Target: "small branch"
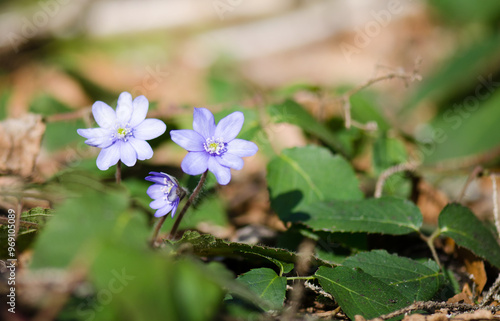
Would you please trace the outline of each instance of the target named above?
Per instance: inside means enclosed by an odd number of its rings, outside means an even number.
[[[351,116],[351,106],[349,100],[351,96],[372,85],[378,82],[397,78],[402,79],[405,83],[405,85],[408,85],[408,82],[412,82],[416,80],[421,80],[421,77],[418,72],[416,67],[411,73],[407,73],[403,70],[399,70],[395,72],[388,73],[388,74],[370,79],[364,83],[348,91],[338,98],[342,103],[344,111],[345,119],[345,126],[348,130],[353,124]]]
[[[375,198],[380,198],[382,195],[383,188],[386,180],[392,175],[396,173],[404,171],[415,170],[417,166],[417,164],[412,162],[408,162],[408,163],[399,164],[389,168],[382,172],[377,181],[375,190],[374,195]]]
[[[20,225],[20,220],[22,213],[22,198],[20,197],[19,199],[18,197],[17,210],[15,214],[15,239],[17,239],[19,231]]]
[[[500,237],[500,219],[498,205],[498,193],[496,179],[496,175],[491,173],[490,177],[492,181],[492,187],[493,191],[492,195],[493,207],[494,216],[495,224],[497,231],[498,237]]]
[[[202,175],[198,184],[181,211],[176,220],[169,235],[169,239],[173,240],[175,237],[178,228],[181,221],[187,210],[197,197],[203,186],[207,176],[208,170],[202,174]],[[155,238],[153,242],[157,240]]]
[[[494,283],[490,288],[486,295],[485,295],[483,299],[479,305],[480,307],[484,307],[491,303],[494,299],[494,296],[498,293],[500,292],[500,273],[499,275]]]
[[[309,282],[305,282],[304,285],[307,288],[329,299],[333,301],[335,301],[332,295],[323,290],[322,288],[313,284]]]
[[[298,275],[304,274],[308,271],[312,257],[313,257],[314,249],[317,243],[311,239],[305,238],[299,246],[298,253],[297,261],[295,267]],[[283,321],[294,320],[303,296],[304,288],[303,282],[298,282],[294,287],[290,295],[290,299],[289,308],[283,313],[282,318]]]
[[[423,310],[430,312],[440,309],[445,309],[452,310],[458,312],[468,312],[475,311],[481,309],[488,310],[494,312],[500,311],[500,306],[490,306],[482,307],[478,305],[474,305],[462,303],[456,303],[436,302],[432,301],[424,302],[420,301],[416,302],[409,306],[393,312],[388,314],[383,315],[373,320],[385,320],[389,319],[405,314],[409,313],[414,311]]]
[[[483,167],[481,166],[476,166],[474,170],[472,171],[468,177],[466,182],[463,187],[457,199],[457,203],[462,203],[463,198],[468,187],[472,181],[482,173],[483,169]]]
[[[65,121],[79,119],[87,116],[91,114],[92,110],[91,106],[90,108],[85,108],[72,112],[68,112],[51,115],[44,118],[45,122],[49,123],[52,122]]]
[[[38,229],[39,227],[37,223],[30,222],[26,221],[19,221],[19,226],[21,226],[27,228],[34,228]],[[0,225],[8,224],[8,218],[6,217],[0,217]]]

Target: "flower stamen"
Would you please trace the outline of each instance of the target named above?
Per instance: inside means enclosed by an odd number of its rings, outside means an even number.
[[[204,144],[203,145],[206,152],[213,156],[219,156],[223,154],[227,151],[227,143],[223,142],[222,138],[214,139],[216,138],[208,138]]]

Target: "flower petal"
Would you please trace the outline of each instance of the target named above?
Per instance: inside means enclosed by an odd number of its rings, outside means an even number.
[[[205,151],[203,145],[205,142],[205,140],[200,134],[193,130],[171,130],[170,133],[172,141],[173,141],[186,150],[192,152],[196,151],[198,152]]]
[[[120,149],[120,158],[121,160],[125,165],[130,167],[135,165],[135,164],[137,160],[137,154],[135,150],[132,146],[132,145],[127,142],[118,141],[117,144],[119,145]]]
[[[190,175],[198,175],[206,171],[208,167],[209,158],[209,154],[205,152],[189,152],[182,161],[181,166],[182,170],[186,173]]]
[[[119,97],[118,99],[116,111],[116,115],[119,122],[122,126],[125,126],[130,121],[133,109],[132,106],[132,97],[130,93],[126,92],[122,92]]]
[[[176,200],[173,204],[171,215],[172,219],[173,218],[176,212],[177,208],[179,204],[179,200]]]
[[[165,185],[164,184],[164,178],[157,176],[147,176],[145,179],[145,180],[153,182],[157,184]],[[150,173],[151,175],[151,172]]]
[[[163,186],[158,184],[154,184],[149,187],[147,191],[148,196],[149,196],[153,199],[157,199],[163,197],[164,197]]]
[[[258,148],[256,144],[250,141],[239,139],[235,139],[231,141],[230,141],[227,146],[227,152],[231,154],[233,154],[240,157],[245,157],[254,155],[258,150]]]
[[[116,164],[120,158],[120,151],[119,144],[115,143],[107,148],[102,149],[97,158],[96,163],[98,168],[103,171]]]
[[[215,130],[214,137],[217,138],[222,138],[224,142],[229,142],[235,138],[239,133],[242,127],[244,120],[244,114],[238,111],[234,112],[220,120]]]
[[[101,101],[96,101],[92,107],[92,112],[95,120],[99,126],[103,128],[112,129],[115,125],[117,120],[115,111],[108,105]]]
[[[244,164],[243,160],[239,157],[235,155],[226,152],[223,155],[215,157],[218,162],[223,166],[224,166],[238,170],[242,169],[242,168]]]
[[[208,161],[208,169],[214,174],[216,178],[218,183],[221,185],[226,185],[230,182],[231,176],[230,168],[220,165],[215,158],[216,157],[210,157]]]
[[[165,132],[167,127],[164,122],[158,119],[146,119],[138,125],[134,127],[133,134],[135,138],[143,140],[148,140],[153,139],[161,135]]]
[[[150,207],[153,209],[159,209],[169,204],[168,203],[164,198],[159,198],[154,200],[150,203]]]
[[[142,95],[137,97],[133,100],[133,109],[131,117],[129,123],[131,127],[134,127],[141,123],[141,122],[145,120],[148,110],[149,106],[149,102],[145,96]]]
[[[86,144],[94,147],[105,148],[109,147],[110,145],[114,143],[114,140],[110,131],[110,130],[102,128],[92,128],[88,129],[77,129],[77,133],[83,137],[88,138],[85,142]]]
[[[128,143],[132,145],[132,146],[136,152],[138,161],[139,160],[144,160],[152,158],[153,154],[153,151],[150,145],[145,141],[131,137],[128,139]]]
[[[173,205],[174,204],[170,204],[163,207],[156,211],[155,215],[153,216],[157,217],[160,217],[165,215],[172,209]]]
[[[215,128],[216,128],[213,114],[209,110],[205,108],[194,108],[193,117],[193,129],[202,136],[205,140],[214,136]]]

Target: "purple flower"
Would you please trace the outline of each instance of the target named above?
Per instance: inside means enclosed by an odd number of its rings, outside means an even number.
[[[151,176],[147,176],[145,179],[154,183],[156,183],[148,188],[147,193],[154,200],[150,203],[150,207],[157,210],[154,216],[159,217],[166,215],[168,212],[172,211],[172,219],[174,216],[180,201],[180,194],[184,192],[180,189],[177,181],[174,177],[162,172],[149,172]]]
[[[190,175],[198,175],[208,170],[214,174],[219,184],[224,185],[228,184],[231,178],[230,168],[240,170],[243,166],[243,161],[241,157],[252,156],[258,151],[257,145],[252,142],[240,139],[235,139],[242,127],[244,120],[244,116],[242,112],[234,112],[219,121],[216,127],[213,115],[207,108],[195,108],[193,115],[193,130],[173,130],[170,132],[172,140],[189,152],[181,163],[181,167],[184,172]]]
[[[99,101],[95,102],[92,107],[92,112],[95,119],[100,128],[78,129],[76,133],[88,139],[84,142],[91,146],[102,148],[97,158],[97,167],[101,170],[105,170],[114,165],[120,160],[129,167],[135,165],[137,159],[142,160],[150,159],[153,155],[153,151],[150,145],[146,141],[157,137],[163,134],[166,129],[166,125],[161,120],[155,119],[145,119],[148,109],[148,101],[145,96],[136,97],[133,101],[130,93],[123,92],[119,95],[116,111],[103,102]]]

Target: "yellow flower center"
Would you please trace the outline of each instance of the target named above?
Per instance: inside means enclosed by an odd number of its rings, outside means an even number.
[[[204,144],[204,148],[206,152],[207,152],[213,156],[219,156],[226,152],[227,148],[226,149],[227,144],[223,142],[221,138],[217,139],[213,138],[208,138]]]
[[[121,127],[117,129],[117,133],[119,138],[123,138],[129,133],[128,129],[124,128],[121,128]]]

